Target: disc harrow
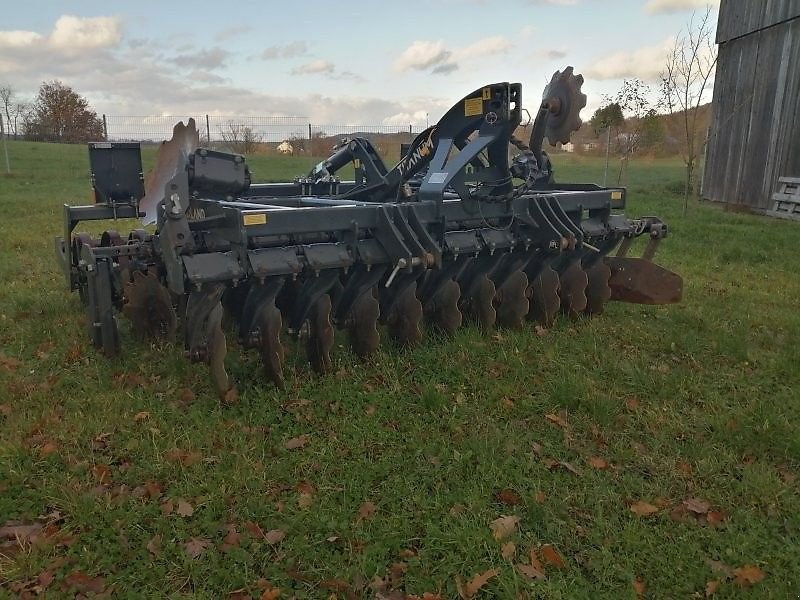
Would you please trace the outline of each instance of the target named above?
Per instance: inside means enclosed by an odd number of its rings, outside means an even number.
[[[311,370],[324,375],[334,370],[336,338],[341,335],[354,355],[367,360],[386,342],[402,349],[419,343],[428,329],[450,336],[468,322],[485,331],[498,327],[524,330],[528,321],[550,328],[561,313],[574,320],[602,313],[609,300],[663,305],[681,300],[682,278],[651,261],[658,245],[667,234],[667,226],[656,217],[628,218],[619,211],[625,206],[625,189],[554,182],[543,140],[565,143],[581,123],[579,115],[587,100],[580,90],[584,79],[570,68],[555,73],[543,96],[527,142],[514,137],[523,117],[521,84],[499,83],[481,87],[454,105],[440,121],[417,136],[397,165],[389,169],[367,138],[350,138],[304,176],[285,183],[253,184],[244,157],[200,147],[195,122],[176,124],[172,139],[161,146],[153,171],[144,184],[137,144],[97,144],[89,146],[97,204],[90,206],[64,206],[64,236],[56,240],[56,252],[70,288],[79,291],[88,313],[90,340],[111,357],[122,351],[116,318],[121,312],[140,336],[171,341],[180,327],[187,359],[207,367],[212,389],[225,399],[236,386],[227,372],[227,335],[235,335],[241,348],[258,353],[264,376],[280,390],[288,387],[286,359],[293,347],[303,346]],[[155,235],[139,229],[124,237],[109,229],[98,239],[73,231],[80,221],[136,217],[155,224]],[[650,238],[642,257],[628,257],[634,238]],[[341,181],[336,173],[350,163],[356,165],[354,181]],[[115,174],[102,172],[110,153],[114,159]],[[120,184],[119,173],[125,171],[129,187]]]

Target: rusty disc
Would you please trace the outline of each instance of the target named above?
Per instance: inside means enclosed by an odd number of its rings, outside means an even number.
[[[221,326],[223,311],[222,305],[218,302],[209,313],[206,323],[206,337],[207,341],[206,356],[206,361],[209,366],[211,382],[220,399],[225,400],[227,395],[231,388],[231,384],[224,363],[227,352],[227,346],[226,339]]]
[[[417,282],[411,282],[403,291],[393,305],[391,314],[387,320],[389,335],[394,342],[401,346],[411,346],[419,342],[423,336],[420,327],[423,312],[422,305],[416,295]]]
[[[585,270],[588,280],[586,291],[587,302],[585,313],[589,315],[602,314],[604,305],[611,297],[611,289],[610,285],[611,271],[610,267],[604,261],[600,260],[590,268]]]
[[[531,308],[529,314],[529,318],[536,321],[540,326],[548,328],[552,326],[559,311],[560,306],[559,285],[559,278],[557,272],[548,265],[545,265],[531,284]]]
[[[605,262],[611,270],[610,286],[611,300],[643,304],[659,305],[677,303],[682,299],[683,281],[679,275],[644,258],[624,257],[606,257]]]
[[[489,330],[495,326],[497,315],[494,305],[496,294],[495,286],[491,279],[485,274],[480,274],[472,283],[470,287],[469,299],[470,315],[478,324],[482,329]]]
[[[444,333],[451,335],[462,325],[463,317],[458,305],[461,293],[459,284],[452,279],[448,279],[436,293],[431,300],[428,306],[428,318],[435,328]]]
[[[283,374],[284,348],[281,342],[282,316],[273,299],[261,306],[256,317],[256,324],[259,333],[257,347],[261,356],[265,373],[270,381],[281,390],[285,389],[285,382]]]
[[[333,346],[334,336],[331,320],[331,311],[332,305],[330,295],[322,294],[311,309],[309,317],[309,336],[307,344],[307,350],[308,358],[314,371],[321,374],[329,372],[332,367],[332,359],[330,353]]]
[[[377,325],[380,314],[380,305],[371,288],[367,288],[354,302],[347,319],[350,344],[355,354],[363,358],[367,357],[376,351],[381,343]]]
[[[131,281],[126,282],[124,288],[124,294],[126,302],[123,307],[123,312],[130,321],[133,329],[139,336],[157,338],[174,341],[177,327],[177,318],[169,291],[162,285],[154,273],[150,272],[146,274],[140,271],[134,271]]]
[[[582,312],[586,309],[587,303],[587,298],[585,293],[587,285],[587,276],[585,271],[581,267],[579,261],[572,261],[569,265],[560,275],[560,287],[561,309],[566,314],[572,319],[577,319]]]
[[[522,270],[515,270],[498,290],[499,301],[497,309],[497,322],[501,327],[514,328],[521,328],[530,308],[530,304],[527,293],[528,285],[527,275]]]

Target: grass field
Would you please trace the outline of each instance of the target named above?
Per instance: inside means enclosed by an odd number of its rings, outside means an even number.
[[[53,255],[53,237],[61,231],[61,204],[88,201],[87,159],[84,147],[15,143],[9,146],[14,174],[0,177],[0,576],[0,597],[44,593],[49,597],[98,593],[113,597],[348,598],[584,598],[797,597],[800,593],[800,285],[797,269],[799,225],[692,205],[686,218],[681,215],[680,164],[670,160],[632,162],[628,214],[657,214],[673,227],[657,259],[685,277],[685,300],[672,308],[611,304],[603,316],[575,323],[561,319],[551,331],[500,331],[489,337],[468,326],[452,339],[432,338],[409,352],[386,347],[368,364],[361,364],[343,347],[336,350],[334,375],[313,377],[296,350],[290,360],[288,393],[279,393],[261,378],[256,356],[242,353],[229,335],[230,369],[240,390],[238,404],[222,407],[210,390],[204,369],[184,362],[181,346],[150,345],[133,338],[123,321],[124,357],[114,363],[87,346],[81,303],[67,292]],[[559,155],[556,178],[578,181],[602,180],[601,160]],[[257,179],[290,177],[303,172],[313,159],[252,159]]]

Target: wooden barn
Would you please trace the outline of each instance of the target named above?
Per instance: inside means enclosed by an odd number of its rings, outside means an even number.
[[[777,191],[780,177],[800,178],[800,0],[721,0],[716,40],[719,50],[713,97],[713,113],[709,135],[701,194],[705,199],[735,205],[742,209],[762,213],[772,208],[772,194]]]

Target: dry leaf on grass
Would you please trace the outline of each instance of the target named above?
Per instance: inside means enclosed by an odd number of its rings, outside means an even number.
[[[550,422],[564,429],[568,427],[566,420],[561,414],[555,414],[551,413],[549,414],[545,414],[545,418]]]
[[[722,583],[718,580],[711,580],[706,583],[705,588],[705,596],[708,597],[712,596],[719,588]]]
[[[495,498],[497,502],[510,506],[514,506],[518,505],[522,503],[522,499],[519,493],[512,489],[507,488],[501,490],[495,494]]]
[[[98,577],[92,577],[81,571],[74,571],[65,577],[63,582],[65,587],[82,593],[89,592],[97,594],[101,593],[105,588],[105,584],[102,578]]]
[[[540,549],[542,559],[545,563],[557,568],[561,569],[566,567],[566,564],[563,558],[555,548],[550,544],[544,544]]]
[[[689,498],[685,500],[684,499],[683,504],[686,508],[688,510],[698,515],[704,514],[708,512],[710,508],[710,504],[706,501],[698,498]]]
[[[107,483],[111,478],[111,470],[109,466],[105,464],[97,464],[92,467],[92,473],[95,479],[101,484]]]
[[[763,580],[766,575],[760,568],[754,565],[745,565],[745,566],[733,569],[733,573],[737,584],[742,587],[748,587]]]
[[[516,568],[520,574],[527,578],[531,580],[543,580],[547,577],[542,569],[533,565],[523,564],[517,564]]]
[[[202,460],[202,455],[198,452],[184,450],[175,448],[167,452],[165,456],[169,461],[179,463],[183,466],[186,467],[194,465],[198,463]]]
[[[189,517],[193,515],[194,511],[192,505],[183,498],[179,498],[176,503],[176,507],[175,512],[179,515],[183,517]]]
[[[25,542],[31,542],[36,540],[42,533],[43,528],[41,524],[37,523],[27,524],[14,524],[14,522],[7,522],[4,526],[0,527],[0,539],[4,539]]]
[[[645,517],[653,515],[659,511],[659,508],[649,503],[642,501],[638,501],[631,504],[630,507],[631,512],[641,517]]]
[[[264,534],[264,538],[270,545],[275,545],[281,542],[285,537],[285,532],[279,529],[275,529],[269,531]]]
[[[491,569],[481,573],[477,574],[466,583],[462,583],[459,577],[456,580],[456,586],[460,597],[464,600],[471,600],[483,586],[500,573],[497,569]]]
[[[300,493],[298,499],[298,508],[309,508],[313,503],[313,495],[306,493]]]
[[[140,422],[150,418],[151,414],[150,412],[146,411],[141,411],[136,413],[133,417],[134,422]]]
[[[159,554],[161,550],[161,536],[157,534],[146,544],[146,549],[154,556]]]
[[[646,584],[640,577],[631,582],[637,597],[639,598],[643,597],[646,591]]]
[[[499,541],[504,539],[514,533],[519,522],[520,518],[516,516],[501,516],[490,523],[490,528],[495,539]]]
[[[287,440],[284,445],[286,449],[291,450],[300,449],[304,447],[308,444],[310,440],[308,435],[303,434],[303,435]]]
[[[212,545],[211,541],[206,538],[190,538],[183,546],[187,554],[192,558],[198,558],[208,548]]]
[[[373,503],[368,500],[360,505],[358,512],[357,520],[364,520],[371,519],[375,514],[377,510],[377,506]]]
[[[609,463],[601,457],[589,456],[586,461],[591,467],[600,470],[604,470],[609,468]]]
[[[512,558],[516,552],[516,545],[510,541],[505,543],[501,547],[501,554],[503,558],[507,560]]]

